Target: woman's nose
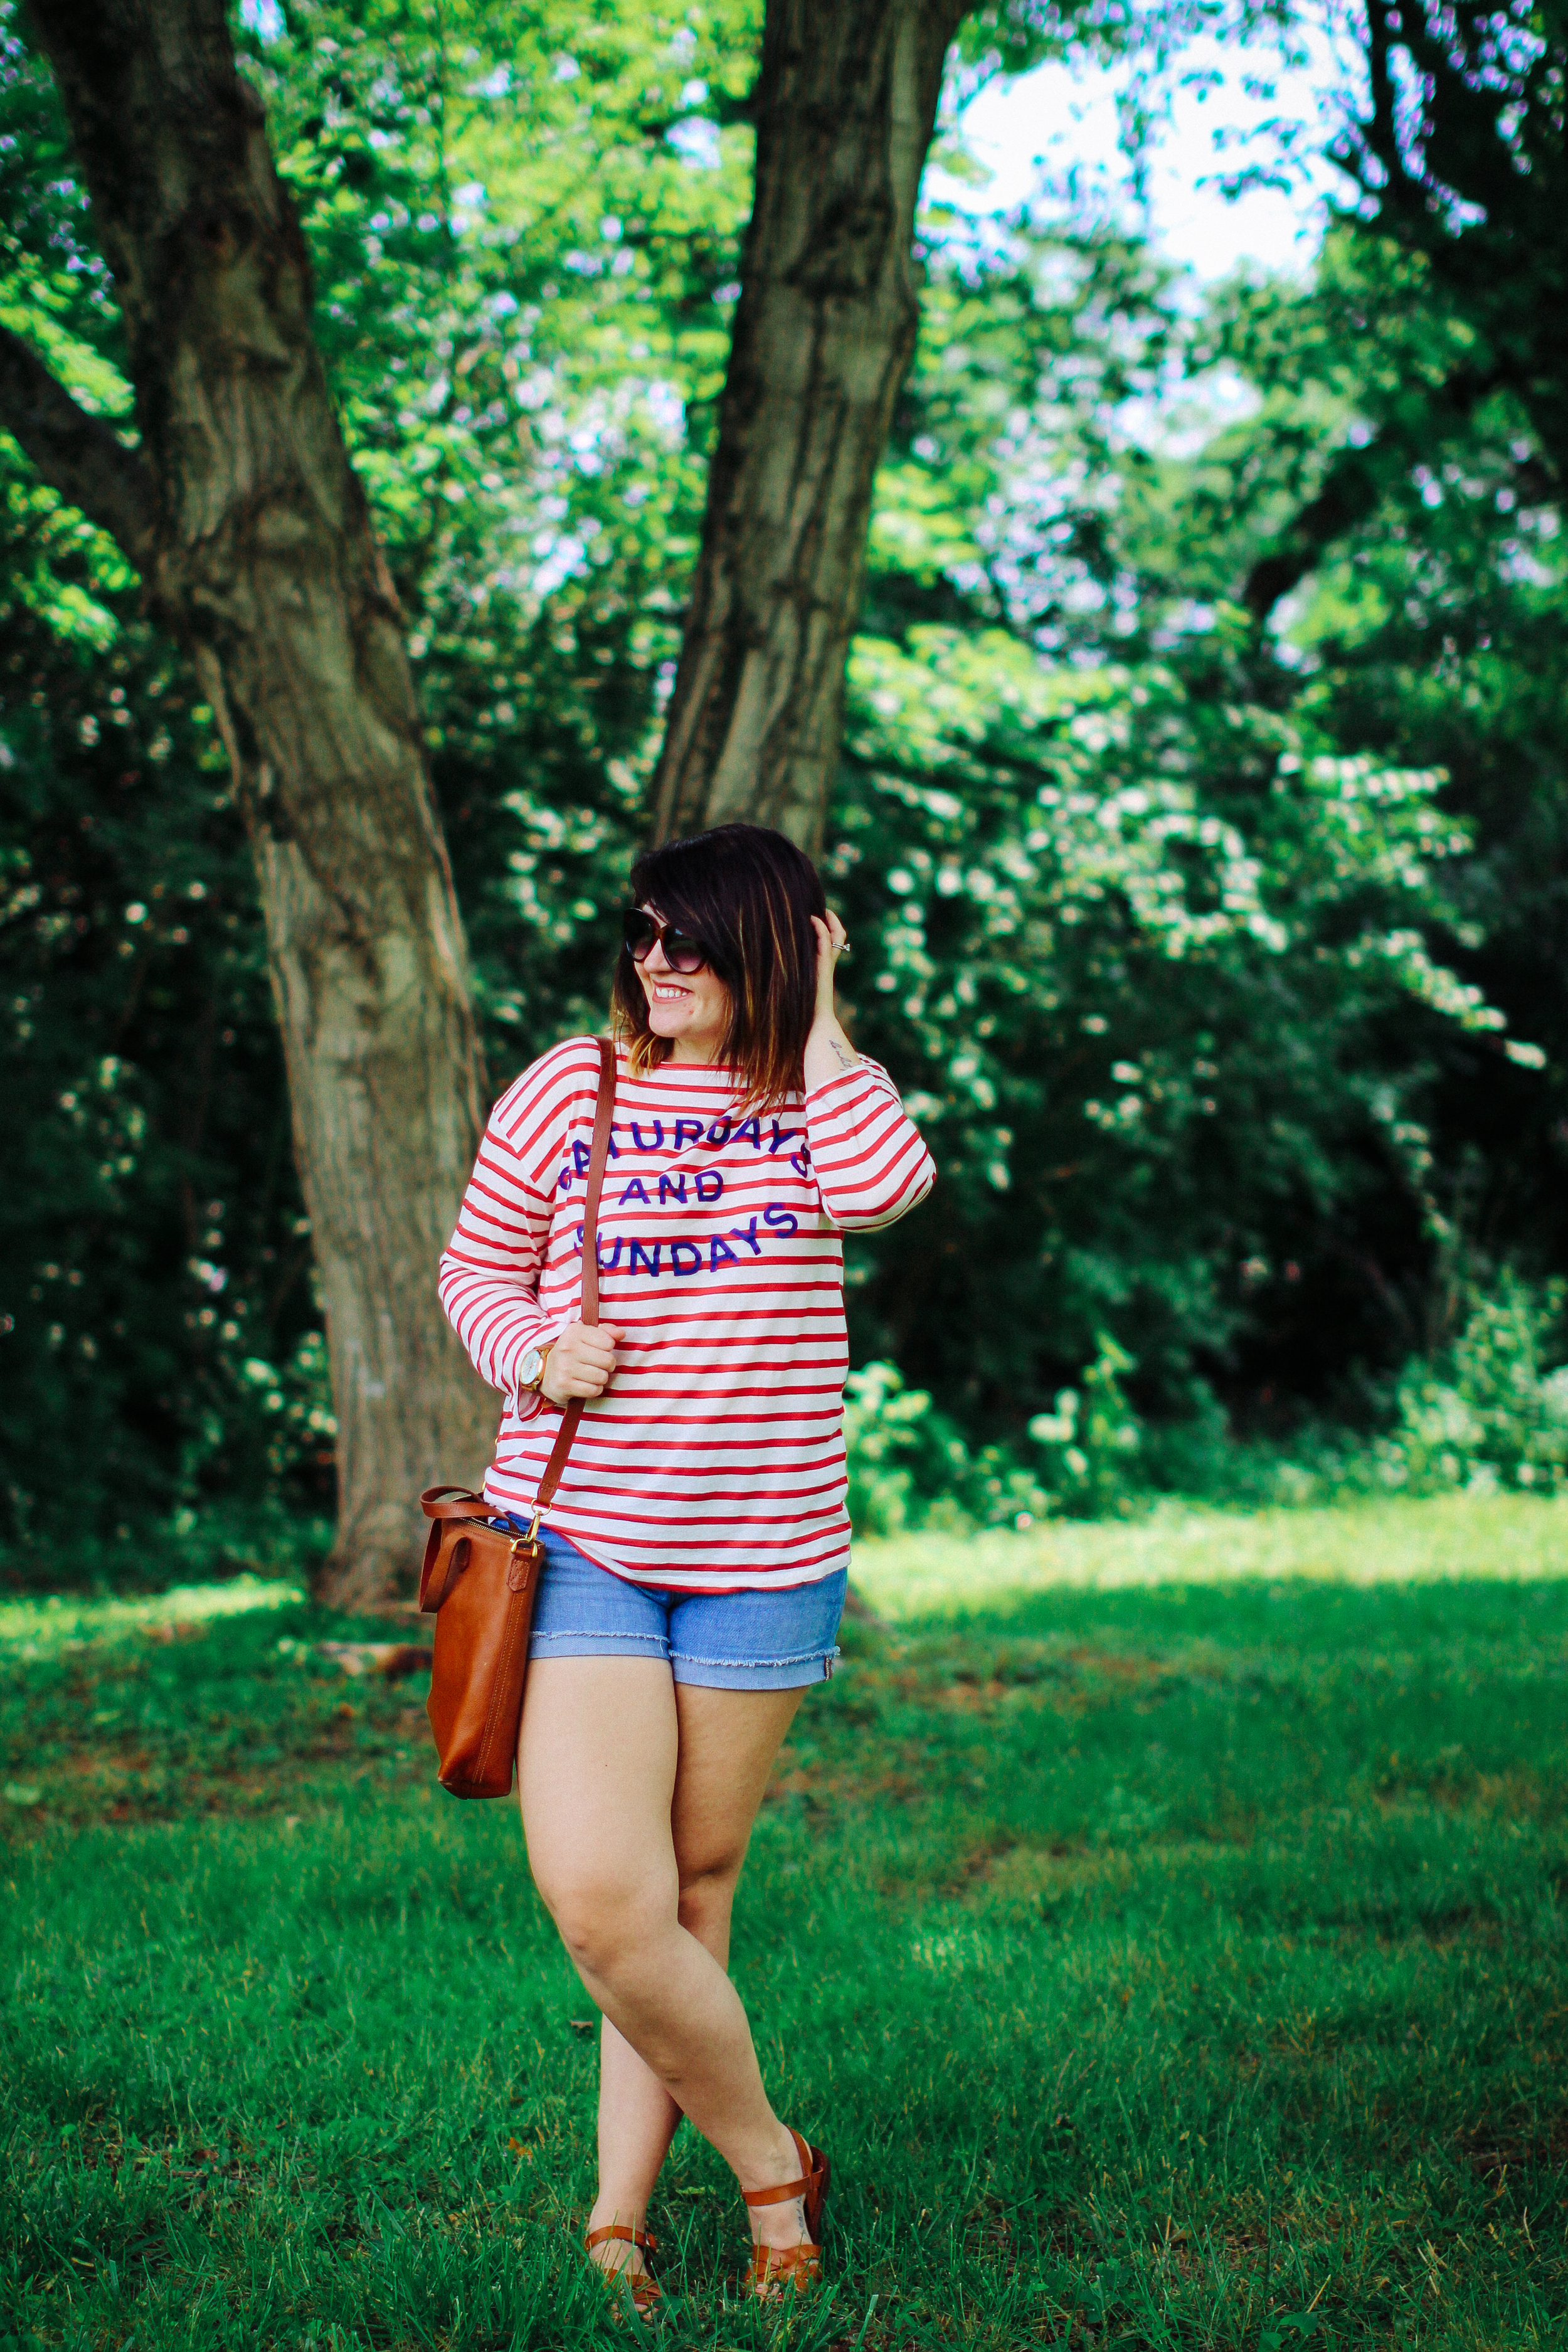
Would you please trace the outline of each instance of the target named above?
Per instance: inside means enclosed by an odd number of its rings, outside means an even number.
[[[671,969],[665,956],[661,939],[656,937],[644,961],[644,969],[659,972],[668,972]]]

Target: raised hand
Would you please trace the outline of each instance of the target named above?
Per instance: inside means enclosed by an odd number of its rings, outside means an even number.
[[[805,1053],[805,1081],[807,1090],[823,1084],[843,1070],[853,1068],[859,1059],[837,1019],[835,1005],[835,969],[848,945],[842,921],[830,911],[825,919],[811,917],[817,947],[816,1010]]]

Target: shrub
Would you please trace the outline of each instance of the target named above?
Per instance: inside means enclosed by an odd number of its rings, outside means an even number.
[[[886,1537],[921,1527],[962,1533],[976,1527],[1026,1527],[1051,1511],[1053,1499],[1034,1476],[1000,1444],[972,1450],[952,1421],[935,1408],[928,1392],[908,1390],[896,1366],[878,1361],[850,1374],[846,1383],[844,1430],[849,1474],[848,1509],[856,1535]]]
[[[1399,1427],[1377,1446],[1380,1475],[1386,1485],[1416,1493],[1509,1488],[1553,1494],[1568,1488],[1568,1364],[1548,1372],[1542,1367],[1561,1348],[1560,1329],[1567,1286],[1560,1281],[1536,1286],[1507,1271],[1491,1295],[1471,1292],[1464,1327],[1452,1347],[1436,1360],[1417,1360],[1407,1367],[1398,1391]]]
[[[1121,1381],[1136,1368],[1132,1360],[1108,1334],[1099,1334],[1096,1360],[1083,1373],[1081,1391],[1067,1388],[1058,1393],[1054,1412],[1037,1415],[1028,1424],[1029,1433],[1045,1453],[1049,1487],[1076,1516],[1099,1517],[1124,1511],[1130,1503],[1143,1436],[1136,1412],[1121,1391]]]

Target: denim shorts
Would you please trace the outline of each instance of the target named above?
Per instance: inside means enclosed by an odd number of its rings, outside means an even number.
[[[544,1526],[545,1561],[539,1581],[529,1654],[531,1660],[558,1656],[649,1657],[668,1663],[676,1684],[746,1690],[795,1688],[829,1677],[838,1654],[837,1636],[847,1588],[847,1571],[784,1590],[749,1589],[721,1592],[688,1592],[637,1584],[593,1562],[565,1538]],[[496,1521],[525,1533],[528,1521],[512,1516]]]

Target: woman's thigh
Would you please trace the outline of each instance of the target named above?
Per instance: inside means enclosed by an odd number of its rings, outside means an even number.
[[[675,1690],[679,1732],[677,1772],[671,1808],[672,1834],[679,1883],[684,1890],[703,1879],[734,1883],[776,1754],[804,1695],[802,1686],[756,1692],[677,1683]]]
[[[679,1748],[674,1685],[667,1662],[643,1657],[563,1656],[533,1660],[529,1668],[519,1747],[519,1793],[530,1863],[536,1883],[552,1912],[601,1910],[620,1896],[637,1909],[654,1902],[673,1910],[679,1891],[669,1822]]]
[[[668,1664],[641,1657],[559,1657],[534,1660],[530,1665],[519,1750],[519,1790],[531,1868],[549,1906],[563,1920],[614,1910],[676,1916],[682,1887],[702,1879],[734,1880],[778,1748],[802,1696],[800,1688],[754,1692],[674,1685]]]

